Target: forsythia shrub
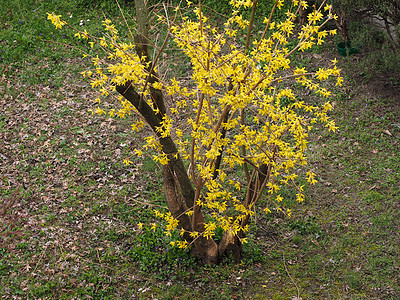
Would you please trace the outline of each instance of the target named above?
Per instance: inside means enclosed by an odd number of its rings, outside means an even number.
[[[323,4],[308,15],[308,22],[296,31],[295,20],[299,10],[307,8],[307,1],[291,0],[285,21],[273,21],[274,10],[284,8],[284,0],[276,0],[270,15],[266,16],[262,36],[254,37],[252,33],[253,17],[246,21],[238,12],[244,8],[251,8],[254,16],[258,1],[242,0],[231,0],[232,14],[220,29],[213,27],[199,6],[186,1],[196,17],[181,16],[179,7],[175,9],[175,17],[169,17],[167,11],[157,18],[168,27],[168,36],[155,58],[151,58],[147,50],[150,39],[146,31],[147,13],[142,0],[136,0],[138,31],[134,42],[120,41],[115,25],[107,18],[103,23],[106,34],[98,39],[85,31],[76,31],[77,38],[90,39],[90,45],[99,45],[106,55],[102,57],[91,57],[95,69],[82,72],[83,76],[90,79],[92,87],[98,89],[101,95],[114,95],[117,90],[120,107],[108,111],[98,108],[95,112],[112,116],[137,118],[131,128],[137,131],[148,125],[154,133],[145,138],[145,144],[132,154],[140,156],[146,151],[152,150],[154,161],[164,166],[163,171],[166,200],[169,211],[157,211],[156,215],[164,220],[166,236],[178,230],[183,238],[171,243],[181,248],[192,246],[193,251],[210,263],[216,263],[225,253],[232,252],[237,260],[240,256],[241,244],[245,242],[251,218],[258,209],[268,213],[275,209],[290,216],[291,210],[283,206],[282,186],[293,183],[297,191],[296,199],[300,204],[305,198],[302,186],[295,186],[298,167],[307,164],[306,152],[308,134],[317,122],[323,123],[332,132],[337,128],[327,114],[333,107],[328,101],[316,106],[298,98],[294,86],[307,88],[322,98],[330,97],[330,92],[320,83],[333,77],[337,86],[343,81],[335,59],[329,68],[320,68],[314,71],[296,67],[290,60],[291,55],[323,43],[326,36],[336,32],[323,30],[323,26],[335,17],[331,12],[331,6]],[[162,80],[157,71],[157,63],[167,42],[171,38],[191,61],[191,83],[176,79]],[[68,24],[54,13],[47,16],[58,29]],[[311,170],[305,175],[309,184],[316,184],[315,174]],[[163,95],[169,95],[174,99],[172,105],[166,106]],[[216,232],[222,230],[223,236],[216,239]],[[125,158],[124,164],[132,164],[131,158]],[[262,197],[264,206],[258,205]]]

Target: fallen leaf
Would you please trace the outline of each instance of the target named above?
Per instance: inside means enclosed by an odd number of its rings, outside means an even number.
[[[317,59],[321,59],[323,57],[320,55],[315,53],[314,52],[313,57]]]
[[[383,133],[388,134],[386,135],[392,136],[391,132],[388,130],[383,130]]]

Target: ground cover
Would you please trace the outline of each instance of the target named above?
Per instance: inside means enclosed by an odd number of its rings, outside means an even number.
[[[37,28],[44,32],[29,32],[28,37],[43,35],[49,37],[56,34],[44,19],[48,8],[40,1],[12,10],[9,6],[1,12],[1,34],[0,123],[0,294],[5,299],[68,299],[73,298],[194,299],[338,299],[397,299],[400,294],[399,230],[400,186],[400,88],[387,83],[384,78],[375,78],[368,82],[352,68],[346,74],[347,66],[354,58],[343,59],[336,54],[333,41],[315,52],[305,54],[298,59],[310,65],[337,57],[345,71],[346,79],[343,89],[336,89],[332,100],[336,108],[332,114],[340,129],[333,136],[321,127],[312,138],[309,149],[310,162],[318,175],[319,184],[308,189],[309,200],[294,208],[292,219],[283,218],[278,214],[257,217],[257,229],[245,249],[242,263],[236,265],[227,262],[215,267],[203,266],[184,253],[171,248],[161,232],[140,228],[139,223],[155,222],[154,216],[144,210],[152,205],[163,205],[163,190],[158,179],[159,169],[150,159],[138,160],[128,167],[123,166],[124,156],[141,142],[142,137],[131,132],[129,121],[93,115],[87,111],[94,107],[96,95],[80,77],[79,71],[87,65],[74,51],[61,45],[40,41],[40,52],[36,43],[24,45],[23,32]],[[83,19],[87,24],[86,12],[60,1],[57,7],[63,15],[71,14],[78,24]],[[101,18],[101,10],[89,12],[95,17]],[[61,35],[56,39],[70,39]],[[286,190],[289,200],[291,191]]]

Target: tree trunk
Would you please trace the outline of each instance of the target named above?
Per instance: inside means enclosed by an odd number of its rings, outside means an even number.
[[[140,58],[145,58],[145,62],[149,62],[147,69],[149,75],[147,81],[151,99],[154,107],[158,109],[157,113],[135,89],[131,82],[116,86],[116,90],[134,106],[150,126],[161,145],[162,150],[169,158],[168,164],[163,166],[164,189],[167,206],[173,217],[179,221],[178,226],[186,231],[182,237],[189,242],[193,243],[192,253],[204,259],[206,263],[213,264],[218,263],[224,255],[232,255],[236,262],[240,262],[242,246],[241,239],[245,237],[245,232],[234,233],[230,231],[225,232],[221,240],[218,244],[211,238],[207,238],[201,235],[205,228],[204,220],[201,208],[194,202],[201,197],[201,190],[204,184],[200,179],[194,187],[188,176],[182,160],[178,153],[176,145],[170,136],[164,138],[157,130],[161,125],[163,118],[167,115],[162,91],[152,88],[152,83],[158,81],[158,76],[154,71],[149,54],[148,45],[149,38],[147,27],[148,18],[144,0],[135,0],[138,25],[138,34],[135,38],[135,49]],[[270,165],[262,165],[255,168],[245,197],[243,203],[247,209],[251,208],[258,200],[267,180],[269,179]],[[215,163],[214,179],[218,176],[222,156],[222,152]],[[249,221],[248,214],[240,224],[243,228]],[[198,232],[200,235],[196,238],[190,237],[190,232]],[[227,131],[221,126],[221,133],[224,137]],[[186,212],[193,209],[193,216],[189,217]],[[226,110],[225,123],[229,117]]]
[[[169,156],[169,162],[167,168],[163,173],[163,176],[166,176],[164,182],[166,191],[170,197],[166,200],[170,200],[169,204],[171,211],[181,212],[178,215],[189,208],[193,207],[195,191],[190,180],[187,175],[186,170],[180,156],[175,154],[179,153],[171,137],[167,137],[161,138],[159,133],[155,129],[161,126],[162,117],[157,116],[153,109],[146,103],[134,89],[130,82],[129,82],[124,85],[117,86],[116,90],[129,101],[139,112],[144,118],[153,130],[154,134],[158,136],[163,152]],[[178,187],[182,197],[178,199],[177,197],[172,197],[175,193],[176,195]],[[184,228],[189,228],[190,225],[180,223],[180,226]],[[175,179],[176,179],[179,185],[175,185]],[[174,185],[170,184],[172,180],[174,180]]]
[[[348,31],[348,26],[347,21],[346,14],[344,10],[341,10],[341,11],[337,13],[339,18],[336,20],[335,21],[336,25],[340,31],[342,40],[346,42],[350,41],[349,40]]]
[[[196,247],[192,247],[194,254],[203,258],[206,263],[214,264],[219,261],[219,256],[218,247],[214,240],[201,236],[194,240],[190,237],[188,232],[196,231],[200,233],[204,231],[204,219],[199,207],[194,205],[195,193],[192,183],[188,176],[182,160],[178,153],[177,147],[171,137],[163,137],[158,133],[156,129],[161,126],[162,119],[166,112],[165,104],[163,95],[161,91],[152,88],[152,83],[157,81],[157,75],[153,70],[150,63],[147,69],[149,73],[148,86],[153,103],[159,110],[157,114],[138,93],[130,82],[117,86],[116,90],[135,107],[148,123],[159,140],[162,147],[162,151],[168,156],[169,160],[168,165],[163,167],[164,189],[167,206],[172,215],[179,220],[179,227],[185,229],[184,237],[188,242],[192,241]],[[135,38],[135,48],[139,57],[145,57],[145,62],[150,62],[150,58],[148,48],[149,35],[148,34],[148,19],[146,6],[143,0],[135,0],[138,26],[138,34]],[[184,213],[190,209],[195,209],[199,209],[193,214],[197,217],[190,218]]]
[[[235,235],[230,232],[225,232],[222,239],[221,240],[218,245],[218,249],[219,257],[228,256],[232,256],[237,264],[241,261],[242,244],[239,238]],[[243,233],[241,237],[245,237]]]

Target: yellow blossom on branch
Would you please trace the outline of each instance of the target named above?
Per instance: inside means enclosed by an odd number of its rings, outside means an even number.
[[[62,27],[63,26],[67,24],[67,23],[61,20],[62,15],[57,15],[54,13],[47,13],[47,19],[50,20],[57,29],[61,29]]]

